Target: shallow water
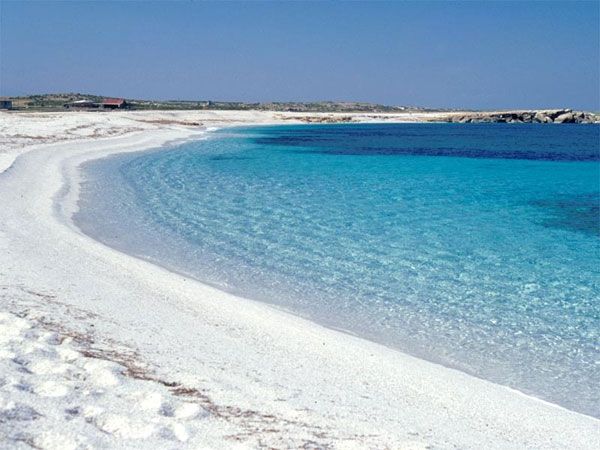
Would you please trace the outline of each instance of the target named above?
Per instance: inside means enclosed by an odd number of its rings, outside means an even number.
[[[594,125],[402,124],[256,127],[215,132],[210,138],[159,151],[108,158],[86,164],[77,223],[87,233],[112,246],[244,296],[268,302],[314,320],[520,390],[600,418],[600,302],[599,127]]]

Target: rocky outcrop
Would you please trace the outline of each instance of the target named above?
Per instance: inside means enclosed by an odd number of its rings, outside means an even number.
[[[455,114],[447,118],[447,122],[462,123],[562,123],[600,123],[600,116],[590,113],[573,111],[569,109],[558,109],[556,110],[522,111],[498,112],[477,112],[462,114]]]
[[[572,112],[568,112],[558,116],[554,119],[554,123],[573,123],[577,120],[575,120],[575,116]]]

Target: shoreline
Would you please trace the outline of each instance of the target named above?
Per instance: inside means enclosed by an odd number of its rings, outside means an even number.
[[[94,328],[94,333],[130,347],[152,365],[157,377],[165,377],[207,393],[213,404],[258,411],[274,432],[255,424],[251,435],[240,438],[242,445],[255,446],[258,441],[281,447],[284,441],[296,444],[311,441],[340,448],[396,446],[415,448],[460,446],[467,448],[546,447],[594,448],[600,441],[598,420],[513,390],[314,323],[259,302],[236,297],[143,260],[121,253],[82,233],[71,220],[78,198],[79,166],[86,161],[128,151],[146,151],[180,139],[199,137],[195,129],[161,127],[152,131],[140,131],[108,139],[43,145],[20,153],[6,172],[0,172],[0,195],[7,200],[6,223],[0,224],[0,248],[11,249],[5,257],[0,257],[1,281],[17,312],[20,304],[36,303],[22,289],[54,296],[63,304],[94,315],[94,321],[75,321],[59,307],[37,303],[35,308],[77,330]],[[248,431],[248,423],[210,413],[204,422],[210,423],[215,442],[232,427]],[[268,415],[278,418],[276,426],[263,417]]]
[[[526,396],[578,413],[597,419],[599,417],[576,408],[570,408],[569,404],[538,396],[535,392],[528,392],[521,386],[508,385],[496,380],[478,374],[476,369],[472,367],[461,367],[459,363],[446,362],[430,353],[422,352],[403,346],[404,342],[393,344],[387,341],[362,334],[352,329],[334,325],[331,321],[318,316],[312,317],[308,314],[302,314],[290,307],[254,297],[250,293],[228,286],[221,286],[215,282],[206,281],[204,273],[191,271],[184,265],[180,265],[172,259],[167,262],[158,255],[150,256],[142,251],[137,251],[117,241],[112,241],[105,235],[106,240],[95,235],[93,228],[83,231],[71,214],[71,218],[65,216],[64,220],[75,230],[84,234],[116,251],[160,267],[167,271],[183,277],[194,280],[202,284],[218,290],[237,299],[242,299],[265,304],[272,308],[302,319],[321,327],[381,345],[393,351],[397,351],[442,367],[455,370],[485,381],[502,386]],[[221,129],[227,133],[227,127],[215,127],[197,136],[168,143],[161,147],[137,151],[127,158],[136,158],[144,153],[169,152],[171,146],[175,146],[199,140],[211,139],[211,133]],[[102,155],[102,159],[114,156],[118,159],[121,154]],[[84,161],[79,167],[85,166],[88,162],[96,161],[96,157],[92,159]],[[289,126],[287,123],[280,125],[270,125],[267,127]],[[74,195],[73,204],[81,200]],[[327,125],[344,127],[350,124]],[[242,127],[252,129],[253,125],[245,125]],[[74,181],[70,184],[78,185],[79,181]],[[94,205],[90,206],[90,211],[94,211]],[[261,128],[265,125],[257,127]]]

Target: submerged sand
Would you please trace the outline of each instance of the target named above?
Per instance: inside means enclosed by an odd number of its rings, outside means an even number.
[[[0,392],[0,448],[259,448],[600,448],[600,421],[522,394],[518,392],[313,323],[258,302],[236,297],[110,248],[81,233],[70,219],[77,206],[80,166],[83,162],[116,153],[153,148],[178,140],[202,137],[203,127],[298,121],[297,114],[258,112],[155,112],[0,114]],[[414,121],[431,119],[405,115],[381,118],[356,114],[357,120]]]

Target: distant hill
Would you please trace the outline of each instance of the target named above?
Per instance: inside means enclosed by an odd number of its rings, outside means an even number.
[[[151,100],[125,99],[131,109],[144,110],[258,110],[304,112],[388,112],[427,111],[423,108],[402,106],[391,106],[360,102],[334,102],[330,101],[310,102],[274,102],[258,103],[232,102],[205,100],[200,101],[182,100],[169,100],[165,101]],[[13,109],[34,110],[52,110],[63,109],[65,104],[83,100],[88,100],[92,102],[100,102],[106,97],[92,94],[70,93],[59,93],[57,94],[47,94],[12,97]]]
[[[574,111],[570,109],[485,111],[446,109],[432,109],[404,106],[391,106],[361,102],[336,102],[330,101],[308,102],[270,102],[260,103],[232,102],[205,100],[200,101],[184,100],[143,100],[126,98],[127,109],[136,110],[253,110],[306,113],[382,113],[427,112],[439,113],[435,118],[424,119],[439,122],[474,123],[488,122],[515,123],[600,123],[600,114],[581,111]],[[92,94],[72,93],[58,93],[23,96],[8,98],[12,101],[13,109],[25,111],[56,111],[65,110],[64,106],[98,108],[107,97]],[[309,118],[305,115],[296,119],[310,122],[337,121],[352,120],[348,118]],[[73,102],[83,102],[87,105],[74,105]]]

